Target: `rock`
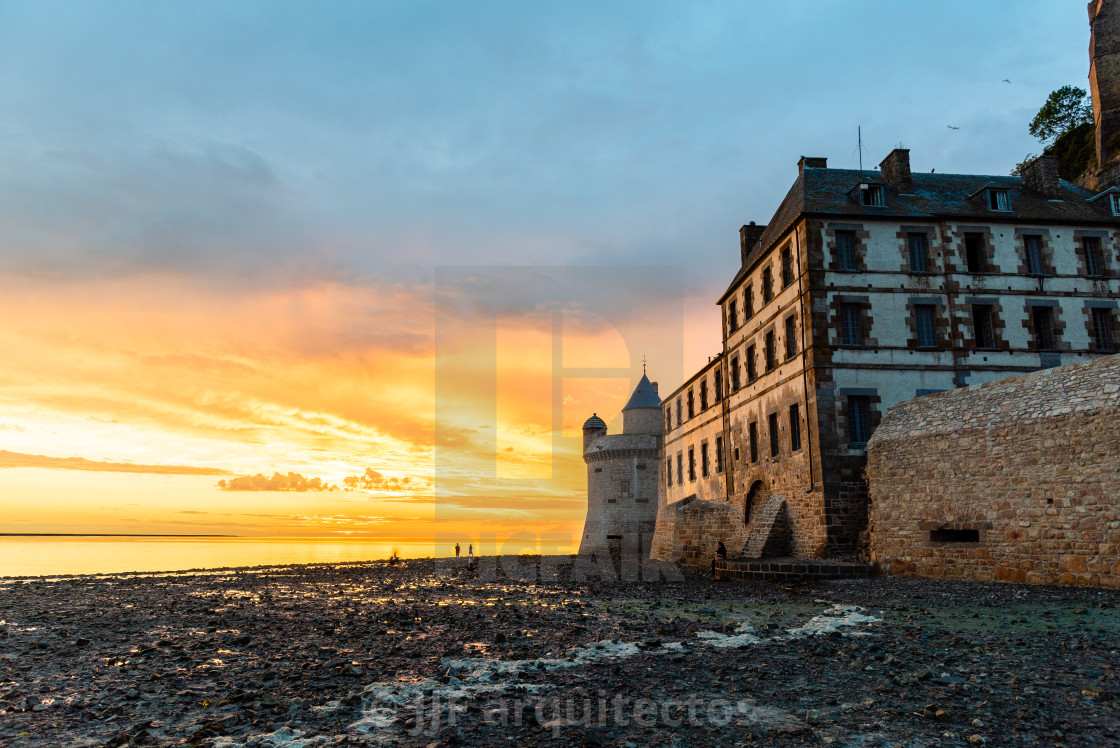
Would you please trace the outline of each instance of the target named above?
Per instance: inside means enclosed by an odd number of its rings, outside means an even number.
[[[970,723],[973,727],[978,728],[984,728],[984,722],[978,718],[974,718]]]
[[[810,725],[815,725],[819,723],[820,715],[819,710],[810,708],[806,711],[805,718],[806,723]]]

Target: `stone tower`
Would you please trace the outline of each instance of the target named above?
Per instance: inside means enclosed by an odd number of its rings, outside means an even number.
[[[595,414],[583,426],[584,461],[587,465],[588,485],[588,508],[579,553],[584,554],[609,551],[616,554],[628,548],[638,554],[651,540],[657,515],[659,454],[663,434],[661,404],[656,385],[644,374],[623,410],[623,434],[608,435],[606,423]]]
[[[1120,11],[1115,0],[1093,0],[1087,5],[1091,29],[1089,82],[1092,95],[1098,170],[1096,188],[1102,190],[1112,186],[1120,185],[1120,162],[1116,159],[1120,150]]]

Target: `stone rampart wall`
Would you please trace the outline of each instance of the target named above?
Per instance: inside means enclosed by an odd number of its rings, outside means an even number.
[[[872,559],[885,572],[907,575],[1054,584],[1120,587],[1120,355],[1108,357],[904,402],[890,409],[869,444],[867,468],[871,502],[870,529]]]

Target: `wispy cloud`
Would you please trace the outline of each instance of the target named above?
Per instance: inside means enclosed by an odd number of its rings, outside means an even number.
[[[78,457],[55,457],[0,450],[0,468],[38,468],[114,472],[174,475],[227,475],[228,471],[216,468],[176,465],[150,465],[121,462],[96,461]]]

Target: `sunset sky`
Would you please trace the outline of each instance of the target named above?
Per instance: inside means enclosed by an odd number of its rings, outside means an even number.
[[[591,3],[389,2],[83,2],[0,2],[0,510],[0,532],[199,533],[282,536],[578,535],[586,505],[579,427],[592,413],[615,420],[647,361],[665,393],[720,349],[716,300],[739,264],[738,226],[767,221],[793,180],[799,155],[827,156],[831,167],[857,166],[856,128],[862,126],[866,167],[902,143],[919,171],[1005,174],[1038,146],[1026,126],[1050,91],[1068,83],[1086,87],[1088,27],[1084,3],[1016,2]]]

